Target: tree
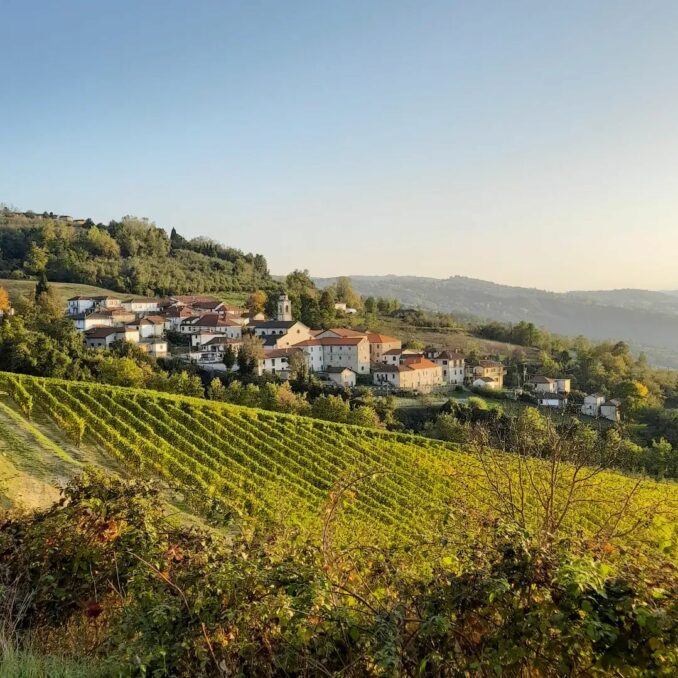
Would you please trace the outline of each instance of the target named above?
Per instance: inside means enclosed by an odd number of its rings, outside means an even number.
[[[377,309],[377,303],[374,297],[368,296],[364,301],[364,309],[366,314],[372,314],[376,313]]]
[[[643,523],[637,516],[654,515],[663,500],[653,501],[641,507],[632,502],[642,484],[641,478],[626,491],[613,499],[600,493],[599,476],[607,469],[615,466],[623,455],[622,439],[613,428],[604,435],[574,419],[558,428],[549,417],[542,416],[533,408],[528,408],[508,425],[474,428],[470,448],[479,463],[480,477],[484,478],[484,490],[491,498],[491,506],[502,519],[534,534],[542,547],[552,547],[575,507],[584,503],[595,507],[596,511],[606,516],[595,538],[608,542],[621,535],[627,535]],[[530,488],[535,505],[527,505],[526,488]]]
[[[380,427],[381,423],[377,414],[374,408],[366,405],[361,405],[350,411],[347,417],[347,423],[360,426],[376,428]]]
[[[649,396],[649,390],[647,386],[639,381],[631,380],[627,380],[618,384],[614,390],[617,397],[621,399],[622,403],[622,409],[627,416],[632,416],[642,408],[647,405]]]
[[[350,410],[349,404],[337,395],[320,395],[313,401],[311,411],[313,417],[330,421],[343,423],[347,421]]]
[[[346,303],[348,307],[360,309],[362,308],[362,299],[358,293],[353,288],[351,279],[349,277],[341,276],[337,280],[334,286],[337,301]]]
[[[37,275],[44,274],[49,260],[49,254],[46,248],[39,246],[36,242],[32,242],[28,254],[24,263],[24,267],[27,272],[33,275]]]
[[[243,338],[242,346],[238,352],[237,359],[238,370],[244,376],[251,376],[257,369],[259,362],[263,359],[264,355],[263,344],[260,339],[250,334],[245,334]]]
[[[462,424],[451,414],[443,413],[438,416],[434,422],[426,422],[424,429],[424,435],[434,438],[450,442],[463,443],[468,439],[468,432],[465,426]]]
[[[41,273],[35,288],[35,298],[36,302],[45,294],[49,291],[49,284],[44,269]]]
[[[10,309],[11,305],[8,293],[5,288],[0,286],[0,313],[7,313]]]
[[[151,370],[149,366],[141,366],[132,359],[127,357],[119,358],[110,356],[106,356],[102,361],[98,369],[99,380],[103,383],[120,386],[134,387],[139,388],[143,386],[151,374]]]
[[[249,295],[246,306],[251,317],[265,311],[267,300],[267,294],[261,290],[257,290]]]
[[[319,302],[320,324],[326,328],[331,327],[336,318],[336,311],[335,307],[336,299],[333,289],[331,287],[325,289],[321,292]]]
[[[227,370],[230,371],[236,363],[236,354],[231,344],[227,344],[224,350],[222,362],[223,362]]]
[[[288,356],[288,367],[290,379],[298,378],[303,379],[307,377],[308,373],[308,366],[304,352],[301,350],[292,350]]]
[[[220,401],[226,401],[226,389],[221,379],[215,376],[210,383],[208,390],[208,396],[211,400]]]
[[[172,392],[183,395],[198,397],[204,397],[204,388],[202,382],[198,376],[189,374],[185,370],[180,373],[171,375],[170,382],[172,388]]]

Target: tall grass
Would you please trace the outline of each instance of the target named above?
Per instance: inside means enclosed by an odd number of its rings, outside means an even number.
[[[25,648],[18,647],[15,641],[4,637],[0,637],[0,678],[93,678],[106,675],[98,668],[89,662],[83,663],[52,655],[42,655],[29,646]]]

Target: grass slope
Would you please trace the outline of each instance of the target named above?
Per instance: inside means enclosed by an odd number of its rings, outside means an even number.
[[[467,544],[478,538],[471,527],[492,516],[492,488],[476,458],[455,446],[407,434],[399,434],[148,391],[0,374],[0,387],[20,400],[30,396],[34,404],[32,420],[51,414],[62,421],[69,416],[82,418],[86,425],[85,445],[141,474],[154,474],[192,490],[206,500],[217,500],[238,515],[263,514],[288,521],[323,518],[330,498],[342,492],[341,523],[350,535],[376,529],[382,536],[427,536],[443,521]],[[675,510],[678,503],[678,485],[642,481],[629,503],[629,526],[642,516],[642,526],[623,540],[623,546],[655,551],[676,558],[678,538]],[[587,491],[596,498],[579,502],[564,527],[572,533],[595,536],[610,515],[600,507],[611,506],[635,485],[636,479],[610,472],[599,475]],[[538,500],[527,487],[527,515],[535,526],[539,519]],[[515,474],[515,457],[504,455],[501,474]],[[537,480],[544,479],[548,469],[536,460],[532,467]],[[650,510],[660,503],[663,511]]]
[[[138,298],[139,295],[128,294],[90,285],[74,283],[70,283],[50,282],[50,285],[56,289],[64,303],[70,298],[74,296],[84,295],[90,295],[101,296],[106,295],[121,299],[134,298]],[[10,297],[13,301],[22,296],[33,297],[35,288],[36,281],[32,280],[16,280],[9,278],[0,279],[0,287],[4,287],[8,292]]]

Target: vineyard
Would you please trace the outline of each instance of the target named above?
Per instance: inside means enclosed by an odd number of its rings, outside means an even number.
[[[341,520],[352,532],[377,529],[383,535],[426,535],[429,528],[445,523],[451,531],[469,540],[477,539],[471,528],[474,518],[492,514],[491,484],[474,457],[449,444],[407,434],[393,433],[155,392],[0,373],[0,391],[5,392],[26,419],[40,411],[51,419],[75,445],[94,445],[134,473],[158,476],[201,498],[205,505],[218,504],[235,515],[271,515],[291,521],[310,516],[322,519],[332,498],[342,494]],[[678,495],[675,485],[643,481],[630,500],[629,521],[661,503],[663,508],[636,530],[638,545],[676,556],[676,522],[666,513],[675,507]],[[569,529],[596,535],[605,519],[600,502],[614,503],[614,497],[635,485],[635,479],[607,472],[596,479],[596,503],[581,502],[569,520]],[[528,495],[526,507],[537,515],[537,499]],[[513,474],[511,455],[506,455],[504,474]],[[541,472],[539,462],[535,462],[535,473]]]

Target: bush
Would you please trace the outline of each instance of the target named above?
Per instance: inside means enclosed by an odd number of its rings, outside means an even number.
[[[486,522],[484,548],[464,551],[449,541],[445,526],[414,549],[403,543],[380,549],[353,539],[350,558],[336,557],[331,534],[318,549],[319,535],[299,524],[288,530],[263,523],[225,535],[176,526],[162,513],[156,487],[145,482],[114,479],[89,471],[67,487],[62,501],[36,515],[6,516],[0,526],[0,597],[6,619],[12,619],[22,639],[30,628],[46,654],[53,650],[90,665],[95,659],[105,675],[211,676],[216,675],[436,675],[599,675],[674,676],[678,668],[678,587],[673,569],[646,561],[608,565],[604,549],[597,553],[576,542],[555,543],[549,549],[537,546],[529,534],[498,522]]]

